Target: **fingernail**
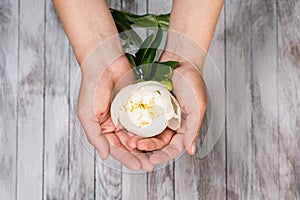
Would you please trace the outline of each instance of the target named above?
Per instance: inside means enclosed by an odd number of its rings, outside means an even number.
[[[193,142],[191,152],[194,156],[195,155],[196,149],[196,144],[194,143]]]

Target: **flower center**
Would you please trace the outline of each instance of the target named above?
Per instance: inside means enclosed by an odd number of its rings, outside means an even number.
[[[152,109],[155,105],[154,97],[150,99],[150,101],[145,100],[147,99],[138,100],[140,101],[135,101],[131,98],[129,98],[128,105],[127,103],[126,109],[128,112],[128,114],[133,123],[140,128],[143,128],[149,126],[152,122],[153,117],[155,117]]]

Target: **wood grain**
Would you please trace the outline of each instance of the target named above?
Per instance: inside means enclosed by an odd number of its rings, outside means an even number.
[[[111,9],[112,8],[120,10],[122,9],[122,0],[107,0],[108,5]]]
[[[17,174],[18,178],[17,187],[17,199],[43,199],[43,147],[44,139],[43,137],[44,123],[44,46],[45,40],[44,36],[45,20],[45,5],[43,1],[37,0],[32,0],[26,1],[20,0],[20,22],[19,26],[20,30],[19,41],[19,66],[18,89],[18,155]]]
[[[300,80],[300,1],[294,0],[281,1],[269,0],[226,1],[224,11],[221,15],[209,53],[225,76],[227,92],[227,122],[225,131],[213,151],[204,159],[199,159],[199,152],[193,157],[184,154],[175,164],[148,174],[132,174],[121,172],[121,165],[111,161],[105,162],[119,170],[105,166],[101,161],[95,161],[94,154],[90,154],[83,146],[79,134],[85,134],[78,129],[74,117],[76,111],[68,106],[70,99],[77,96],[75,88],[79,81],[75,79],[80,70],[50,1],[24,0],[15,1],[3,0],[0,4],[0,172],[0,199],[162,199],[300,199],[300,88],[298,84]],[[159,14],[170,12],[172,1],[150,0],[112,0],[108,2],[111,7],[142,14],[147,12]],[[208,119],[203,125],[204,131],[208,124]]]
[[[16,171],[17,153],[16,155],[17,147],[16,145],[17,141],[17,114],[16,110],[17,100],[17,96],[18,54],[18,1],[1,1],[0,4],[0,44],[0,117],[0,198],[5,199],[15,199],[16,193]]]
[[[148,174],[148,198],[149,200],[164,199],[174,199],[174,162],[166,167],[156,171],[149,173]],[[169,13],[171,10],[172,2],[171,0],[163,1],[155,0],[151,0],[149,1],[148,2],[148,11],[149,13],[158,14]]]
[[[71,105],[69,115],[70,120],[69,127],[70,131],[69,138],[69,168],[68,173],[69,181],[68,185],[69,191],[69,199],[94,199],[95,189],[94,181],[95,175],[94,170],[95,172],[94,154],[89,153],[88,149],[84,145],[83,141],[82,141],[80,136],[83,136],[85,134],[83,130],[78,128],[80,126],[80,122],[77,120],[76,115],[77,114],[76,109],[80,80],[80,68],[72,51],[70,46],[69,50],[70,52],[70,103]]]
[[[140,200],[147,199],[147,173],[145,172],[137,173],[133,172],[133,173],[123,168],[122,179],[122,199]],[[122,3],[122,10],[133,13],[140,14],[146,14],[147,12],[147,1],[143,0],[123,0]],[[139,34],[142,38],[146,36],[147,32],[146,30],[139,30],[138,34]]]
[[[97,157],[95,167],[96,165],[95,181],[96,179],[95,186],[95,195],[96,199],[100,200],[105,199],[121,199],[122,197],[122,174],[121,170],[122,166],[114,160],[111,157],[109,161],[105,161],[106,165],[105,166],[98,155],[96,155]],[[111,8],[119,9],[120,11],[122,4],[121,0],[109,0],[108,3]]]
[[[279,175],[280,185],[280,199],[300,199],[300,134],[300,86],[299,88],[300,77],[300,1],[289,0],[287,1],[278,1],[278,74],[277,78],[278,84],[279,125],[279,155],[280,171]]]
[[[159,199],[170,200],[174,199],[175,195],[174,194],[174,164],[169,164],[162,168],[152,172],[148,173],[148,199],[151,200],[155,200]]]
[[[159,0],[148,0],[148,12],[154,14],[164,14],[169,13],[171,12],[172,4],[172,0],[167,0],[163,1]]]
[[[252,88],[252,116],[253,120],[252,125],[253,130],[252,143],[253,150],[252,153],[253,160],[252,171],[252,198],[257,199],[278,199],[279,191],[279,179],[278,174],[279,170],[278,155],[278,116],[277,79],[276,69],[277,67],[276,38],[276,5],[275,0],[268,0],[262,1],[256,0],[252,2]]]
[[[254,199],[251,192],[252,178],[252,169],[254,165],[252,154],[253,150],[252,145],[252,103],[251,54],[251,6],[250,1],[237,1],[239,2],[228,0],[225,5],[226,7],[226,75],[227,101],[227,183],[227,197],[230,199]]]
[[[69,119],[69,104],[68,100],[69,96],[69,44],[58,18],[55,12],[51,1],[46,1],[46,9],[45,58],[45,111],[44,133],[45,137],[44,144],[44,199],[68,199],[68,133],[69,129],[68,125]]]
[[[205,134],[205,132],[210,124],[210,108],[211,104],[209,103],[205,117],[203,121],[200,136],[197,142],[197,146],[198,150],[195,156],[190,156],[186,154],[175,163],[175,199],[226,199],[226,178],[225,141],[225,134],[224,130],[218,142],[210,154],[203,159],[200,159],[200,147],[203,141]],[[224,50],[225,46],[224,41],[224,9],[220,15],[211,46],[209,50],[208,65],[207,67],[212,67],[213,61],[216,64],[224,80],[224,71],[225,63]]]

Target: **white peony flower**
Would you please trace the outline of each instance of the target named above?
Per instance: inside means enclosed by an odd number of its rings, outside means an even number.
[[[166,87],[160,83],[155,81],[146,81],[127,86],[120,91],[115,97],[111,105],[111,115],[114,125],[119,129],[124,128],[128,131],[142,137],[151,137],[159,134],[167,127],[173,130],[180,128],[181,116],[181,111],[178,103],[174,96],[170,93]]]

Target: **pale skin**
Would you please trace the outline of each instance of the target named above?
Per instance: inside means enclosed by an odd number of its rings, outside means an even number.
[[[95,104],[96,108],[96,113],[86,113],[85,104],[80,101],[86,93],[84,86],[89,84],[89,78],[83,78],[79,99],[78,110],[78,115],[87,135],[89,142],[94,145],[102,159],[106,159],[110,155],[129,168],[135,170],[143,169],[148,171],[152,170],[155,164],[165,162],[174,158],[186,149],[188,154],[194,155],[196,150],[196,142],[207,102],[207,96],[204,83],[200,75],[195,71],[196,69],[183,58],[168,52],[164,52],[161,57],[161,61],[170,60],[177,60],[181,63],[172,77],[174,92],[183,110],[187,115],[181,127],[177,132],[167,129],[161,134],[155,137],[145,139],[136,137],[132,134],[117,130],[114,126],[111,120],[109,111],[110,103],[113,87],[124,74],[130,70],[130,65],[126,57],[121,56],[107,67],[100,79],[101,87],[97,87],[96,92],[100,100]],[[117,30],[105,0],[53,0],[55,8],[71,44],[77,60],[82,67],[82,77],[90,77],[84,74],[89,70],[85,69],[82,65],[90,52],[96,47],[109,37],[117,34]],[[216,24],[223,4],[223,0],[191,0],[187,1],[179,0],[174,0],[171,15],[169,29],[177,31],[182,33],[193,39],[196,43],[203,47],[204,51],[208,50],[211,42]],[[195,95],[195,99],[198,112],[194,113],[191,105],[183,94],[179,93],[184,84],[182,84],[183,79],[179,77],[184,77],[185,81],[193,84],[191,89]],[[151,151],[162,149],[149,156],[140,152],[143,150]],[[191,63],[199,63],[196,57]],[[196,120],[196,123],[189,123],[189,120]]]

